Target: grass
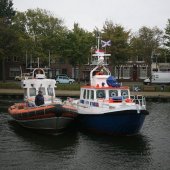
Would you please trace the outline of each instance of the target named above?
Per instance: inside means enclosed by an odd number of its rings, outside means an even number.
[[[80,86],[83,84],[74,83],[72,84],[56,84],[58,90],[78,90],[79,91],[80,90]],[[0,88],[3,89],[21,89],[21,87],[20,82],[6,82],[4,83],[0,82]]]
[[[57,85],[57,90],[78,90],[79,92],[80,88],[80,86],[83,84],[74,83],[72,84],[57,84],[56,87]]]

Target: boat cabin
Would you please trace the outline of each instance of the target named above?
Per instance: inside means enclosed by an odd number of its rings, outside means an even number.
[[[49,101],[53,100],[54,97],[55,99],[55,93],[56,81],[53,79],[48,79],[46,78],[44,70],[40,68],[36,68],[38,69],[34,69],[33,74],[33,78],[31,79],[26,79],[21,81],[21,86],[24,90],[24,99],[29,99],[30,101],[34,101],[35,99],[35,97],[38,93],[38,91],[42,91],[42,93],[44,97],[45,103],[49,100]]]
[[[83,103],[83,101],[94,101],[103,100],[107,101],[105,100],[111,101],[111,100],[116,102],[117,101],[121,102],[126,99],[129,99],[130,97],[130,92],[128,87],[113,88],[109,87],[82,87],[81,89],[81,93],[80,100],[81,98],[81,103]]]
[[[114,102],[112,101],[118,102],[122,102],[123,100],[130,99],[130,92],[129,87],[125,86],[120,86],[119,82],[118,84],[115,78],[109,75],[96,75],[92,76],[91,74],[91,85],[89,86],[83,86],[81,89],[80,100],[81,98],[80,103],[84,104],[82,103],[89,101],[98,101],[100,100]],[[106,67],[105,69],[107,69]]]

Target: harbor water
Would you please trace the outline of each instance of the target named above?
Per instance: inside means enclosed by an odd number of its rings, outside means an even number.
[[[0,104],[0,170],[40,170],[56,169],[61,170],[114,170],[153,170],[170,170],[170,103],[147,102],[147,109],[150,113],[146,118],[140,134],[133,136],[108,136],[92,134],[87,132],[76,130],[70,130],[62,134],[51,135],[39,134],[21,127],[17,125],[7,113],[8,104]]]

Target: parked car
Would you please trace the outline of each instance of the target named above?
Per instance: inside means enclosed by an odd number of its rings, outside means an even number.
[[[58,76],[66,76],[67,78],[71,78],[66,74],[58,74],[60,75],[56,75],[55,78],[56,80]]]
[[[66,84],[71,84],[76,81],[73,79],[68,78],[68,76],[64,76],[58,75],[56,79],[56,83],[59,84],[57,83]]]
[[[20,81],[24,79],[28,79],[32,78],[32,75],[29,73],[23,73],[22,75],[16,76],[15,75],[15,79],[16,81]]]

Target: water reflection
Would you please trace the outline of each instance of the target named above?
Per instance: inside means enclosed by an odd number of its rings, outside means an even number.
[[[122,152],[126,153],[137,154],[150,155],[150,144],[149,139],[145,136],[141,134],[136,135],[132,136],[110,136],[90,134],[87,132],[80,132],[82,133],[81,138],[82,136],[82,140],[88,141],[92,140],[97,145],[102,146],[103,149],[108,147],[114,149],[114,151]]]
[[[122,170],[135,169],[139,170],[148,169],[170,169],[169,163],[170,159],[170,141],[169,143],[170,135],[170,118],[169,113],[170,107],[169,103],[149,103],[147,104],[150,114],[146,119],[140,134],[135,136],[114,136],[98,135],[83,131],[74,131],[54,136],[35,133],[26,129],[11,121],[11,117],[7,113],[7,108],[0,109],[0,165],[1,169],[74,169],[99,169],[97,170],[110,169]]]
[[[68,132],[62,134],[54,135],[44,135],[31,131],[20,126],[13,121],[9,121],[8,126],[5,130],[7,133],[4,135],[0,145],[0,165],[2,169],[14,168],[19,169],[67,169],[69,165],[70,165],[75,154],[75,149],[78,141],[77,134],[73,131]]]
[[[76,132],[72,130],[68,130],[67,132],[62,133],[50,134],[46,134],[35,132],[32,130],[27,129],[22,127],[19,125],[14,121],[9,121],[10,129],[20,138],[25,142],[29,142],[32,146],[36,147],[37,151],[39,148],[43,152],[49,151],[54,152],[62,150],[65,147],[73,147],[73,145],[75,145],[77,141],[77,136]]]
[[[133,136],[114,136],[116,137],[110,136],[105,136],[90,134],[87,132],[82,131],[84,132],[79,132],[79,139],[78,144],[76,148],[76,157],[81,159],[77,159],[77,163],[78,162],[75,166],[76,167],[81,166],[83,170],[84,169],[86,168],[86,162],[88,162],[88,166],[100,169],[113,169],[116,165],[116,169],[132,169],[132,167],[136,167],[139,169],[144,169],[149,167],[151,160],[151,156],[150,158],[151,152],[150,143],[146,136],[141,135]]]

